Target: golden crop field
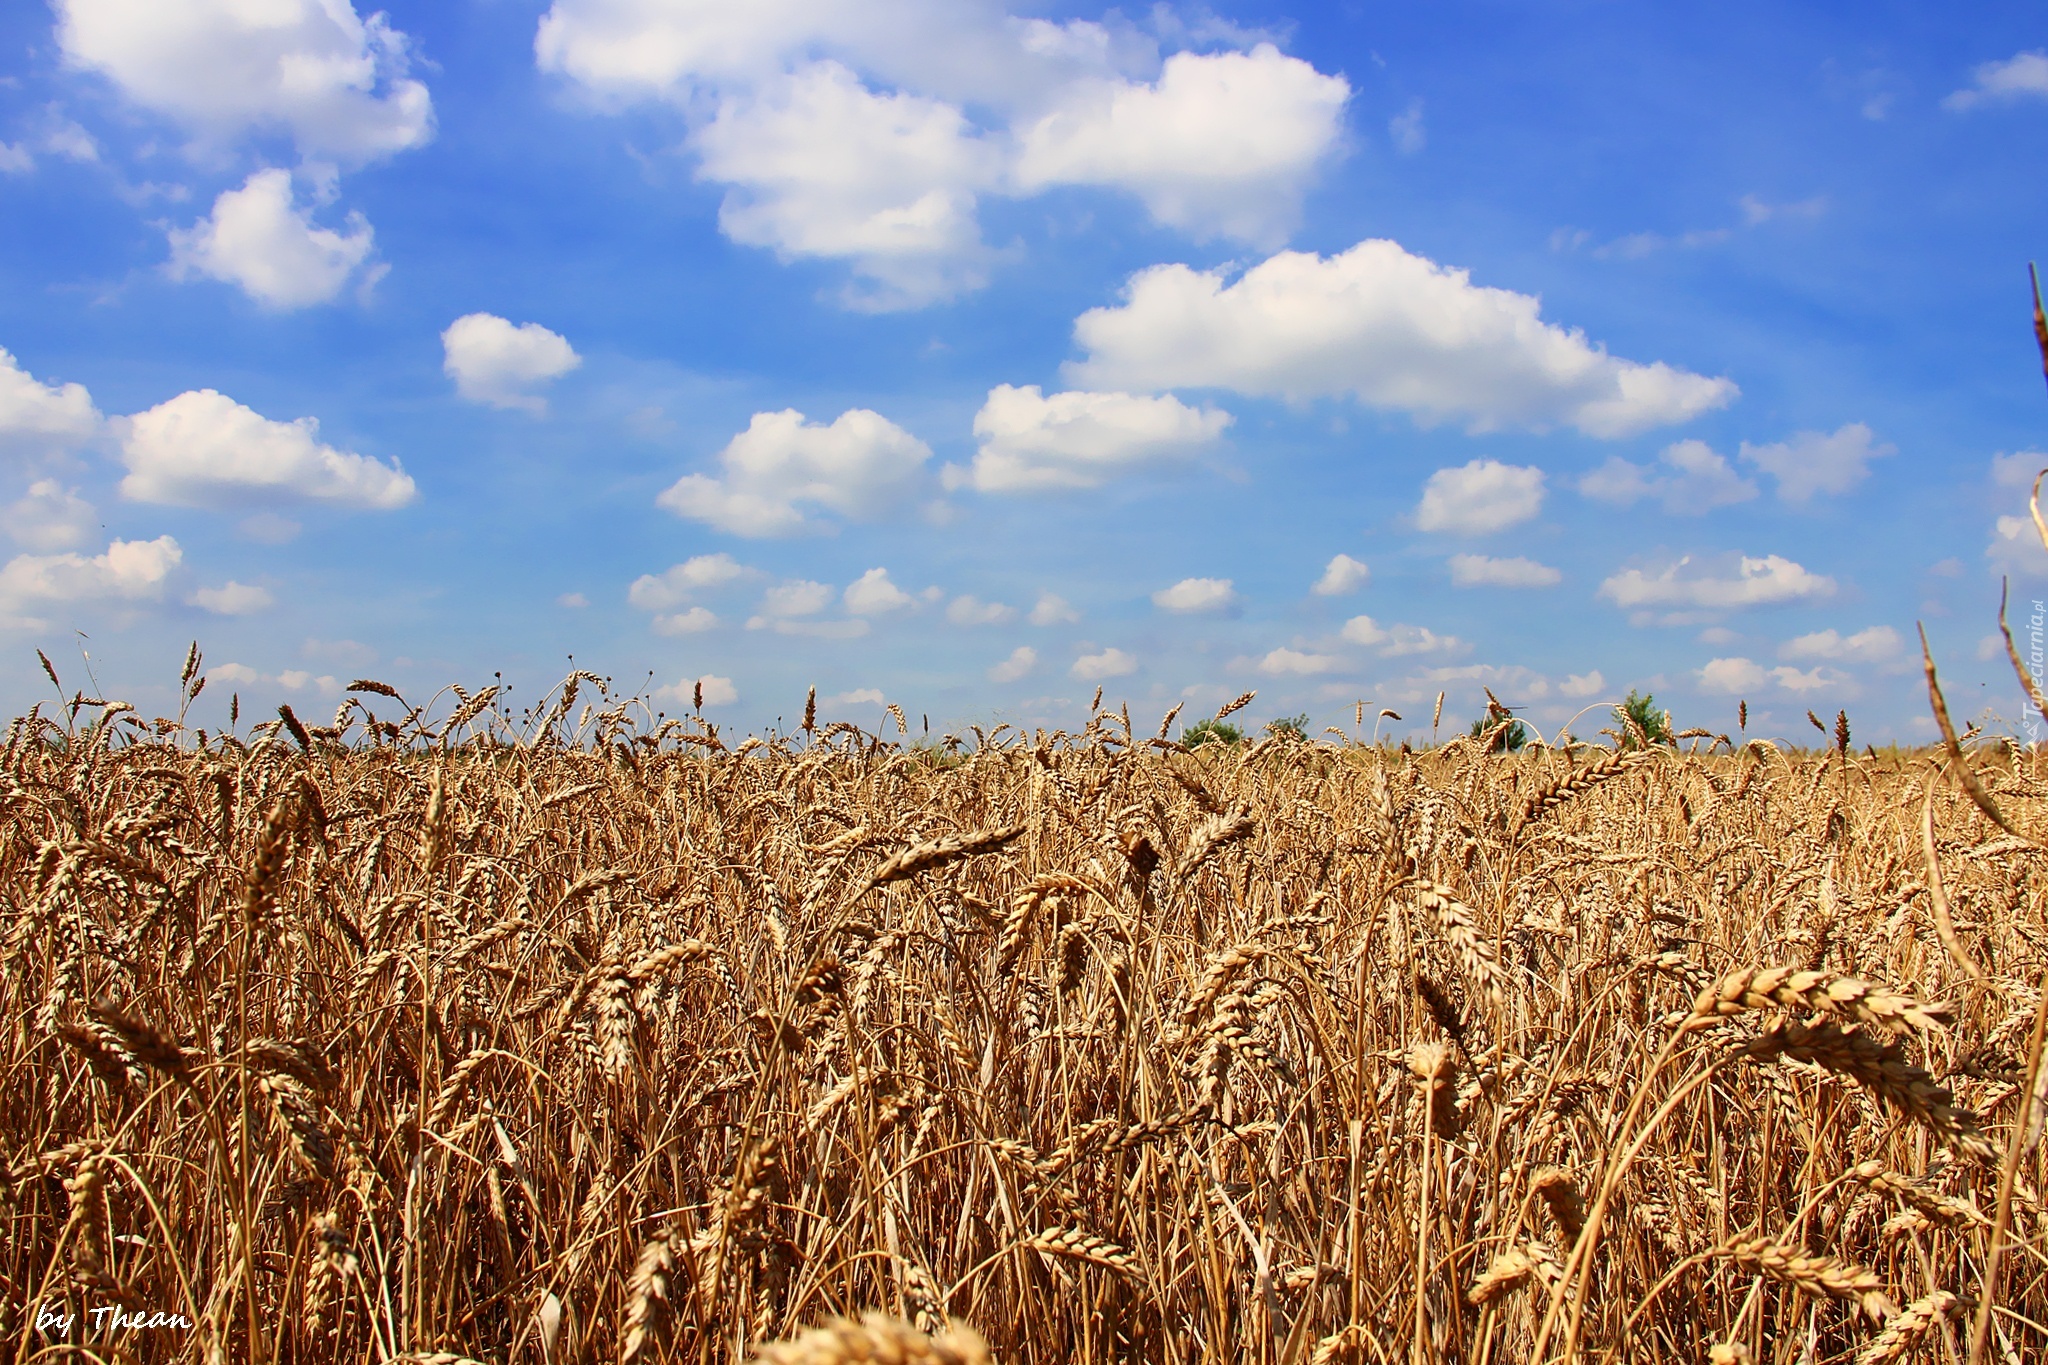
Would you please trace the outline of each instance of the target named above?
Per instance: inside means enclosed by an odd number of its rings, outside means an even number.
[[[916,749],[839,724],[728,747],[706,724],[644,721],[609,693],[575,725],[578,676],[523,733],[482,692],[438,725],[372,685],[344,728],[274,722],[247,740],[150,731],[89,707],[12,726],[0,775],[6,1034],[0,1045],[0,1270],[11,1359],[425,1362],[716,1361],[1086,1362],[1963,1361],[1983,1302],[1990,1361],[2048,1354],[2048,1175],[2036,1132],[2018,1134],[2048,957],[2038,845],[2048,773],[2008,748],[1971,756],[2001,830],[1926,756],[1715,743],[1490,751],[1468,738],[1424,752],[1290,740],[1184,750],[1109,712],[1074,734],[1001,733]]]

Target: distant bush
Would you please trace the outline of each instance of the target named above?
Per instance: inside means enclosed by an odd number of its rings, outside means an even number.
[[[1306,730],[1309,718],[1306,712],[1293,716],[1283,716],[1268,722],[1264,727],[1265,734],[1274,738],[1288,738],[1302,740],[1307,739]]]
[[[1651,694],[1639,694],[1632,688],[1624,703],[1614,708],[1614,719],[1620,731],[1620,743],[1623,748],[1638,747],[1645,739],[1651,745],[1667,745],[1673,743],[1668,722],[1668,713],[1656,708]]]
[[[1190,749],[1217,742],[1227,746],[1241,743],[1245,736],[1240,728],[1226,721],[1216,720],[1205,720],[1184,728],[1180,742]]]
[[[1510,721],[1493,739],[1489,752],[1516,752],[1526,744],[1531,736],[1528,728],[1521,720]],[[1468,734],[1474,740],[1483,739],[1487,731],[1495,723],[1483,717],[1473,721]]]

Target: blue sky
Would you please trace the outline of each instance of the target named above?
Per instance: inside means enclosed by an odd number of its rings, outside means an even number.
[[[1848,710],[1859,742],[1928,737],[1913,626],[1925,621],[1959,712],[2021,719],[2010,671],[1988,653],[2001,574],[2012,574],[2022,648],[2048,563],[2026,520],[2025,486],[2048,459],[2048,397],[2026,319],[2025,266],[2048,230],[2048,32],[2037,6],[1720,6],[1711,14],[1601,3],[1086,8],[831,0],[470,0],[353,11],[346,0],[59,0],[0,12],[0,703],[13,713],[52,693],[33,652],[150,714],[174,709],[177,666],[196,637],[212,680],[195,713],[328,715],[352,677],[388,680],[413,697],[505,676],[516,709],[577,661],[678,711],[702,678],[710,718],[742,730],[794,719],[813,684],[830,714],[874,726],[885,700],[943,726],[1079,723],[1096,685],[1143,717],[1258,690],[1252,719],[1307,711],[1316,730],[1391,706],[1424,735],[1437,692],[1460,728],[1493,691],[1544,729],[1638,687],[1689,723],[1811,739],[1804,713]]]

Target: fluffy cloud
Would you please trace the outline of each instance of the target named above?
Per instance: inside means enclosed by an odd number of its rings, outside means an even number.
[[[1135,672],[1138,666],[1137,658],[1124,651],[1111,647],[1094,654],[1085,654],[1076,659],[1070,670],[1071,676],[1082,681],[1099,681],[1114,677],[1125,676]]]
[[[767,588],[760,607],[765,615],[782,618],[804,617],[818,614],[830,605],[835,594],[829,584],[809,580],[793,580]]]
[[[555,0],[539,25],[535,46],[539,67],[566,77],[611,106],[649,97],[688,106],[706,94],[758,85],[807,57],[834,56],[883,80],[954,99],[1008,109],[1042,103],[1073,80],[1157,69],[1157,43],[1127,24],[1013,18],[993,4],[938,0],[867,0],[859,5],[811,0],[758,0],[742,6],[707,0]],[[1241,42],[1243,36],[1212,22],[1195,38]]]
[[[348,0],[198,0],[58,0],[57,37],[68,64],[104,74],[132,101],[218,139],[277,127],[288,130],[304,156],[361,163],[423,144],[432,134],[432,103],[425,85],[406,76],[408,39],[378,14],[362,20]]]
[[[974,421],[974,432],[981,445],[969,471],[948,473],[951,484],[968,484],[983,492],[1014,492],[1061,488],[1095,488],[1124,471],[1146,463],[1189,457],[1216,441],[1233,418],[1217,408],[1192,408],[1170,395],[1150,397],[1117,392],[1068,391],[1045,397],[1038,386],[1015,387],[1005,384],[992,389]]]
[[[105,553],[89,557],[72,552],[49,555],[19,554],[0,568],[0,620],[17,626],[40,625],[19,613],[40,605],[97,602],[145,602],[160,599],[171,575],[182,562],[182,550],[175,539],[167,535],[151,541],[112,541]]]
[[[823,697],[819,700],[828,706],[836,708],[869,705],[881,706],[886,704],[886,695],[878,688],[860,688]]]
[[[657,688],[653,694],[656,699],[686,705],[693,705],[700,690],[703,705],[707,707],[731,704],[738,701],[739,693],[732,678],[709,674],[694,678],[684,678],[673,684]]]
[[[1836,670],[1818,667],[1804,671],[1783,665],[1767,670],[1747,657],[1714,658],[1696,672],[1702,691],[1731,695],[1757,691],[1771,685],[1794,694],[1844,688],[1850,681],[1848,676]]]
[[[1972,71],[1972,85],[1949,94],[1942,102],[1944,107],[1956,111],[1964,111],[1989,103],[2009,103],[2029,99],[2048,99],[2048,51],[2020,52],[2009,59],[1981,64]]]
[[[1536,588],[1553,586],[1562,580],[1560,570],[1524,557],[1499,558],[1473,554],[1459,554],[1451,557],[1449,564],[1453,585],[1460,587]]]
[[[1043,627],[1077,622],[1081,615],[1063,598],[1050,592],[1041,592],[1028,617],[1031,625]]]
[[[2048,554],[2030,517],[2025,515],[2006,515],[1996,518],[1986,554],[1994,571],[1998,573],[2038,577],[2048,573]]]
[[[1717,611],[1734,610],[1829,597],[1836,589],[1835,581],[1778,555],[1759,557],[1739,556],[1730,564],[1703,567],[1687,556],[1652,573],[1641,569],[1628,569],[1603,580],[1598,594],[1625,609],[1672,607]]]
[[[57,481],[45,478],[31,484],[25,496],[0,511],[0,527],[17,543],[35,551],[52,551],[68,549],[84,543],[90,538],[97,515],[93,507]]]
[[[1370,569],[1365,563],[1340,552],[1331,559],[1311,590],[1315,595],[1331,596],[1347,594],[1363,586],[1370,580]]]
[[[1472,285],[1466,271],[1446,268],[1386,240],[1369,240],[1329,259],[1305,252],[1280,252],[1227,283],[1224,270],[1201,272],[1179,264],[1150,267],[1128,280],[1121,306],[1092,309],[1077,319],[1074,336],[1088,358],[1068,366],[1071,379],[1088,387],[1148,391],[1186,387],[1215,387],[1292,399],[1348,394],[1373,407],[1406,412],[1425,423],[1462,418],[1474,430],[1569,425],[1596,437],[1615,437],[1689,418],[1734,399],[1736,385],[1670,367],[1617,360],[1576,332],[1541,321],[1536,297]]]
[[[1832,628],[1798,637],[1786,642],[1779,650],[1780,656],[1789,659],[1807,659],[1864,664],[1884,664],[1896,662],[1903,656],[1904,642],[1896,628],[1879,624],[1845,636]]]
[[[1558,685],[1558,691],[1562,696],[1573,699],[1580,699],[1598,694],[1605,686],[1605,680],[1600,671],[1596,669],[1582,675],[1568,675],[1564,681]]]
[[[633,607],[649,611],[666,611],[685,603],[697,592],[726,584],[744,575],[748,571],[727,553],[696,556],[673,566],[659,575],[641,575],[628,588],[628,601]]]
[[[1416,516],[1416,525],[1423,531],[1471,535],[1488,534],[1534,518],[1540,512],[1545,495],[1543,470],[1537,468],[1512,466],[1490,459],[1476,459],[1463,466],[1438,470],[1427,482]]]
[[[1000,602],[984,602],[971,595],[961,595],[948,604],[946,615],[948,620],[956,625],[975,626],[1002,624],[1014,618],[1016,614],[1014,609]]]
[[[886,570],[878,567],[869,570],[844,590],[843,599],[848,611],[857,616],[874,616],[915,607],[915,600],[892,582]]]
[[[1257,664],[1258,671],[1270,676],[1315,675],[1329,672],[1340,666],[1341,660],[1332,655],[1304,652],[1282,647],[1268,652]]]
[[[1237,598],[1231,579],[1188,578],[1152,594],[1152,602],[1162,610],[1183,614],[1218,612],[1227,609],[1236,603]]]
[[[121,422],[121,453],[129,472],[120,485],[123,496],[137,501],[188,506],[219,505],[265,498],[290,497],[374,510],[393,510],[412,501],[416,484],[396,466],[317,442],[318,421],[308,416],[289,423],[273,421],[211,389],[189,391]]]
[[[1725,657],[1711,660],[1696,673],[1704,691],[1731,695],[1760,689],[1766,684],[1767,675],[1763,667],[1745,657]]]
[[[720,619],[708,609],[701,606],[693,606],[681,612],[659,613],[652,617],[650,624],[656,634],[670,637],[700,633],[714,628]]]
[[[982,285],[989,256],[976,219],[977,191],[992,184],[1000,171],[996,152],[972,128],[960,108],[909,93],[877,93],[840,62],[814,63],[752,92],[722,100],[716,115],[694,138],[703,177],[732,186],[720,210],[720,227],[735,242],[772,249],[783,258],[845,259],[858,281],[841,296],[848,305],[872,311],[919,307]]]
[[[657,505],[684,517],[705,522],[732,534],[751,537],[788,535],[814,526],[798,505],[809,504],[850,517],[876,517],[908,500],[922,481],[930,447],[873,411],[853,408],[828,425],[808,423],[797,410],[755,414],[747,430],[734,437],[717,457],[723,469],[721,476],[686,475],[658,496]]]
[[[329,697],[339,695],[343,689],[341,681],[333,675],[314,675],[309,670],[288,669],[272,675],[238,662],[231,662],[208,669],[208,679],[235,686],[267,685],[294,692],[312,690]]]
[[[1426,627],[1403,623],[1384,628],[1369,615],[1362,615],[1348,620],[1340,634],[1347,642],[1375,649],[1383,657],[1438,653],[1452,655],[1464,652],[1469,647],[1456,636],[1440,635]]]
[[[987,677],[995,683],[1008,683],[1020,680],[1035,669],[1038,659],[1036,651],[1028,646],[1019,646],[1004,660],[988,670]]]
[[[581,359],[564,337],[533,321],[518,326],[490,313],[472,313],[456,319],[441,335],[444,348],[444,369],[463,398],[501,408],[519,408],[538,414],[545,412],[546,401],[530,391],[580,366]]]
[[[1583,496],[1625,507],[1647,497],[1659,500],[1666,512],[1676,515],[1700,515],[1712,509],[1753,499],[1759,494],[1755,485],[1737,474],[1727,460],[1702,441],[1692,438],[1669,445],[1660,453],[1661,471],[1614,456],[1578,480],[1577,487]]]
[[[1055,107],[1022,130],[1015,182],[1028,192],[1061,183],[1120,187],[1137,194],[1157,222],[1203,237],[1221,235],[1264,245],[1276,245],[1295,224],[1303,192],[1317,165],[1335,146],[1351,90],[1345,78],[1320,74],[1309,64],[1263,43],[1249,52],[1178,53],[1167,59],[1156,83],[1113,80],[1078,82],[1063,92]]]
[[[1871,460],[1896,453],[1895,446],[1876,442],[1868,425],[1851,422],[1831,433],[1811,431],[1798,433],[1785,442],[1756,446],[1743,441],[1739,456],[1776,477],[1780,499],[1794,503],[1808,502],[1816,493],[1839,494],[1849,491],[1865,478]]]
[[[101,428],[101,418],[83,384],[43,384],[31,376],[8,351],[0,347],[0,456],[35,457],[68,453],[91,439]]]
[[[870,628],[868,621],[859,617],[831,620],[811,620],[830,607],[839,594],[828,584],[810,580],[788,580],[770,587],[764,592],[759,611],[745,623],[749,630],[771,630],[778,634],[828,639],[852,639],[866,634]],[[851,586],[857,589],[870,580],[865,578]],[[880,580],[886,584],[886,573]]]
[[[1999,488],[2017,490],[2030,490],[2037,473],[2048,468],[2048,453],[2029,449],[1994,455],[1991,464],[1992,482]]]
[[[370,257],[375,233],[360,213],[351,213],[346,234],[314,225],[311,208],[296,207],[290,171],[266,169],[252,174],[241,188],[224,192],[216,199],[211,216],[189,228],[170,230],[170,275],[181,280],[195,274],[234,284],[260,304],[280,309],[300,308],[334,299]]]
[[[193,592],[191,603],[214,614],[232,616],[252,614],[267,609],[275,603],[272,594],[260,586],[248,585],[231,580],[218,587],[202,587]]]
[[[729,187],[719,222],[728,237],[794,258],[844,260],[856,277],[841,301],[861,309],[916,307],[980,286],[995,255],[983,243],[977,210],[986,195],[1030,196],[1059,185],[1089,185],[1134,193],[1158,222],[1193,233],[1272,242],[1291,225],[1314,168],[1338,146],[1348,82],[1230,32],[1209,33],[1249,50],[1159,56],[1158,43],[1122,19],[1061,21],[1007,16],[996,5],[894,0],[857,5],[774,0],[733,7],[694,0],[554,0],[536,35],[536,61],[612,109],[650,98],[684,110],[703,178]]]

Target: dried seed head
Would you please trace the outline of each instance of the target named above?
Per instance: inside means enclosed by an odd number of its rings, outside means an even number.
[[[858,1323],[842,1319],[789,1340],[762,1346],[757,1358],[761,1365],[891,1365],[995,1365],[986,1342],[970,1328],[956,1324],[935,1336],[928,1336],[913,1327],[879,1313],[866,1313]]]

